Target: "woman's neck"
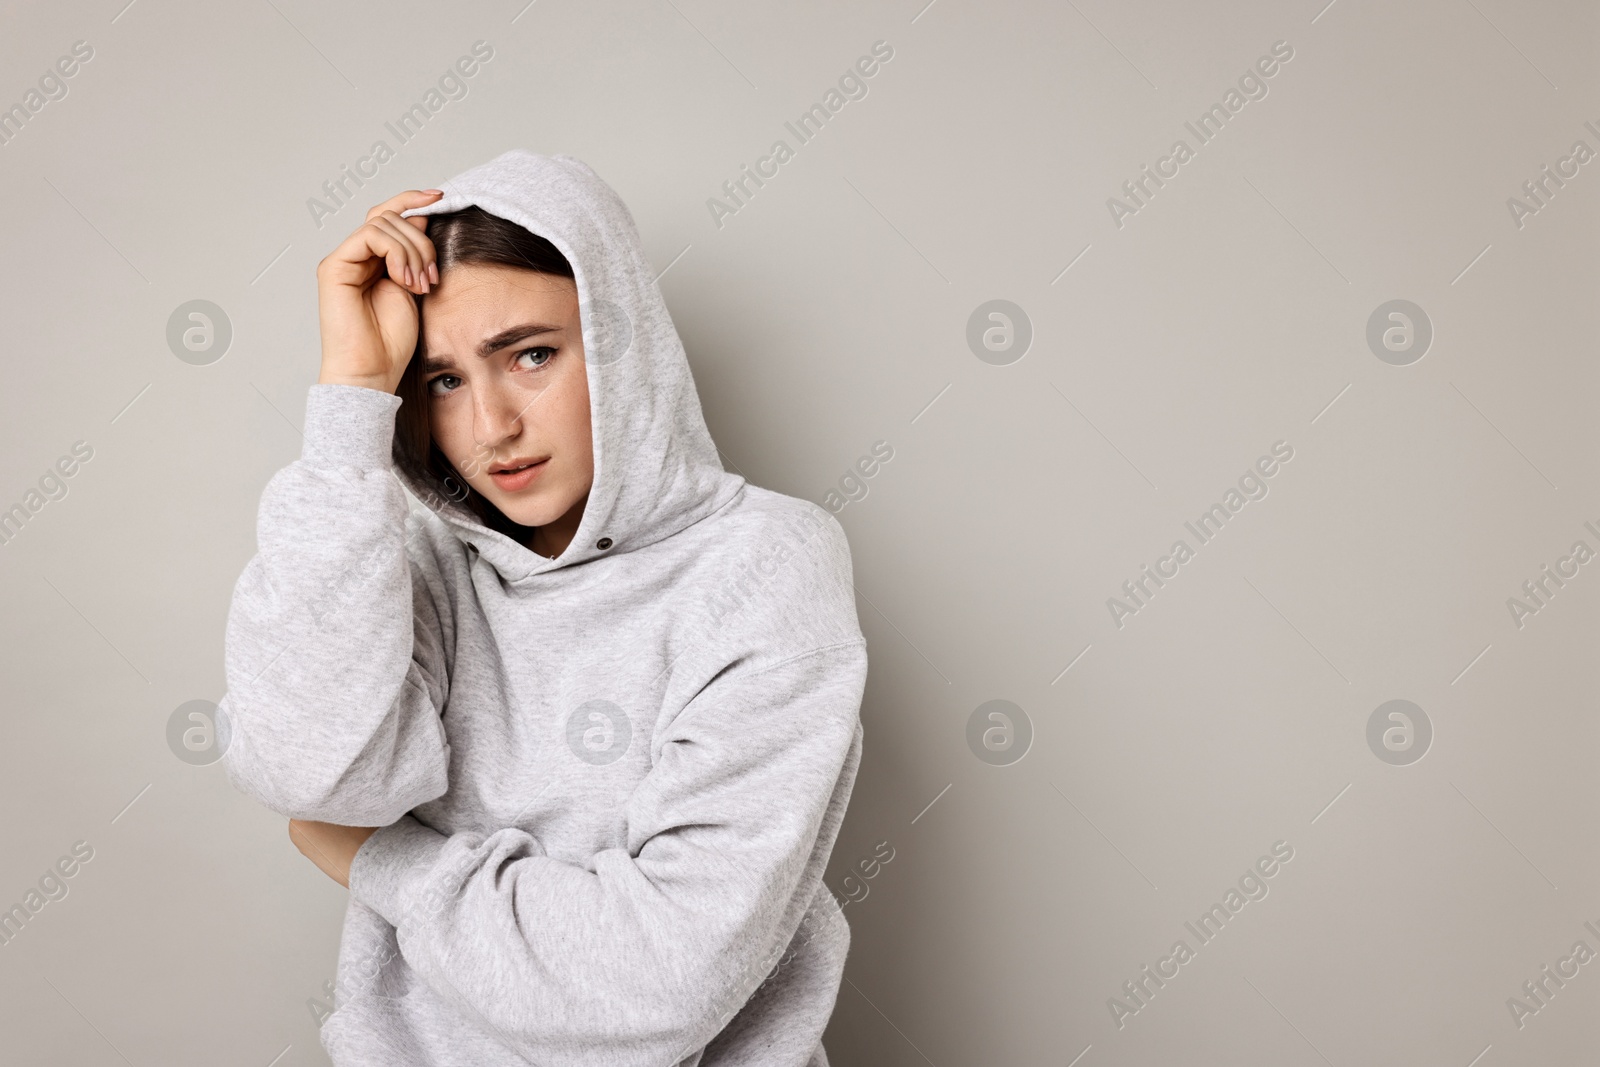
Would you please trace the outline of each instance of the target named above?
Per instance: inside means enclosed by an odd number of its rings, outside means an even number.
[[[563,530],[555,523],[534,528],[527,542],[527,548],[546,558],[555,558],[563,552],[575,535],[575,530]]]
[[[555,558],[562,553],[575,537],[583,516],[588,497],[588,492],[565,514],[541,526],[535,527],[525,544],[529,549],[547,558]]]

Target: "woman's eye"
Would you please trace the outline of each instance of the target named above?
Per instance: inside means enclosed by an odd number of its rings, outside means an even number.
[[[448,374],[444,374],[429,380],[428,387],[430,394],[434,396],[442,396],[455,389],[454,385],[444,388],[440,386],[447,380],[454,382],[459,382],[459,377]]]
[[[532,369],[538,369],[547,365],[553,358],[556,352],[555,348],[548,346],[538,346],[517,352],[517,358],[530,357],[540,353],[545,354],[541,360],[532,364]]]
[[[557,353],[557,348],[550,346],[538,346],[518,351],[515,358],[519,361],[526,359],[530,362],[522,364],[524,369],[539,370],[547,366]],[[445,396],[457,389],[461,383],[460,376],[444,373],[428,381],[427,386],[430,395],[437,397]]]

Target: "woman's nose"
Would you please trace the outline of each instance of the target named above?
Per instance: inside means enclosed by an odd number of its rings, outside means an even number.
[[[527,405],[526,400],[511,393],[506,389],[492,385],[478,393],[476,406],[477,438],[483,442],[493,443],[517,434]]]

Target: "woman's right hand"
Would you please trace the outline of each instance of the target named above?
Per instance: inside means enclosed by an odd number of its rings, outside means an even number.
[[[435,202],[443,193],[439,190],[407,190],[370,209],[365,222],[318,264],[317,273],[322,360],[319,382],[363,386],[394,394],[416,346],[419,322],[415,296],[427,293],[438,280],[435,248],[425,233],[427,216],[401,217],[401,211]]]

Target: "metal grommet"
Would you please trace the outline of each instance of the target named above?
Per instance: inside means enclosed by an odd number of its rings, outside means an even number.
[[[596,543],[596,547],[601,550],[609,549],[614,543],[612,539],[608,537],[603,537]]]

